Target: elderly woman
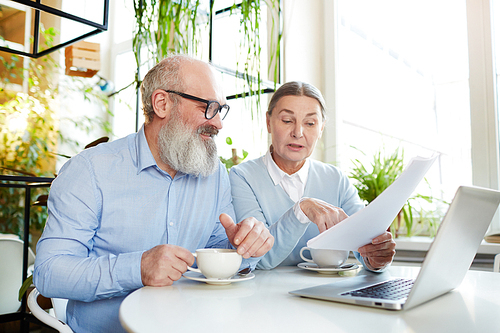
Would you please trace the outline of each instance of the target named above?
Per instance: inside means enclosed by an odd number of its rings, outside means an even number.
[[[274,246],[260,261],[256,267],[262,269],[271,269],[279,265],[296,265],[302,261],[299,255],[300,249],[305,246],[307,241],[328,229],[364,207],[355,189],[344,174],[336,167],[309,158],[325,127],[325,103],[320,91],[312,85],[301,82],[289,82],[280,87],[275,93],[270,102],[267,114],[267,128],[272,137],[272,144],[266,155],[254,160],[243,163],[232,168],[230,174],[234,209],[238,220],[251,217],[264,222],[276,240]],[[395,244],[390,233],[386,232],[372,240],[372,243],[359,248],[355,255],[366,268],[374,271],[381,270],[391,263],[395,252]]]

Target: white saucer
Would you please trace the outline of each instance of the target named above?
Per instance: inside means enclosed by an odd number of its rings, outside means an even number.
[[[242,276],[236,275],[231,278],[227,279],[208,279],[203,275],[201,273],[190,271],[187,272],[183,274],[183,276],[188,279],[201,282],[205,282],[205,283],[213,285],[227,285],[231,283],[245,281],[253,279],[256,275],[252,273],[247,274],[249,275]]]
[[[359,268],[358,264],[354,264],[354,266],[347,268],[322,268],[317,265],[317,264],[313,263],[303,262],[304,263],[299,263],[297,266],[300,268],[307,270],[315,271],[319,273],[326,274],[335,274],[341,272],[349,271],[354,270]]]

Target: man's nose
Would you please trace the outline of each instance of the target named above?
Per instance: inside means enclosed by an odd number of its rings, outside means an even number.
[[[216,112],[218,113],[212,118],[208,121],[209,124],[215,127],[219,130],[222,129],[223,125],[223,124],[222,120],[220,116],[220,112]]]

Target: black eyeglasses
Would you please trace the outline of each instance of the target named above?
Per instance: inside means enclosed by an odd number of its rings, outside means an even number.
[[[207,104],[205,112],[205,119],[209,120],[215,117],[219,111],[222,121],[225,118],[230,108],[228,104],[221,105],[216,101],[212,101],[203,99],[187,94],[171,90],[163,90],[169,93],[173,93],[178,95],[184,98],[205,103]]]

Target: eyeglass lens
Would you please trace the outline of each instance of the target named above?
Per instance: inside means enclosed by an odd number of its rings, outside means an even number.
[[[227,114],[229,110],[229,106],[225,105],[221,107],[219,103],[214,101],[210,102],[207,108],[206,114],[206,118],[208,119],[212,119],[218,113],[216,112],[220,112],[220,116],[222,120],[224,119]]]

